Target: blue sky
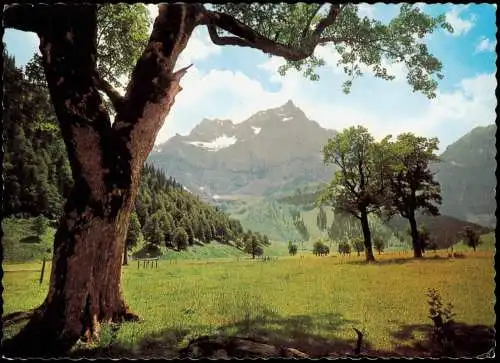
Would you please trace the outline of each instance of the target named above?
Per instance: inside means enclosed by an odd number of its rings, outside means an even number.
[[[368,73],[355,81],[350,95],[344,95],[341,91],[341,85],[346,78],[336,64],[335,52],[327,48],[318,50],[328,64],[320,70],[321,79],[317,82],[309,81],[296,72],[290,72],[282,78],[276,71],[283,60],[265,55],[256,50],[236,47],[219,47],[212,44],[204,28],[197,29],[177,64],[179,68],[191,63],[195,64],[182,81],[183,90],[176,98],[176,102],[157,139],[157,143],[161,143],[177,133],[186,134],[204,118],[227,118],[237,122],[243,121],[259,110],[280,106],[290,99],[310,117],[325,127],[340,130],[345,127],[358,124],[364,125],[378,138],[390,133],[394,135],[408,131],[429,137],[437,136],[441,142],[441,150],[474,127],[495,123],[496,53],[496,7],[489,4],[454,5],[449,3],[432,5],[419,4],[424,11],[432,15],[446,14],[448,22],[456,29],[453,34],[442,31],[432,34],[426,41],[431,52],[441,60],[444,66],[445,79],[439,85],[437,97],[432,100],[412,91],[405,81],[405,69],[397,65],[389,69],[398,77],[391,82],[376,79]],[[24,66],[38,48],[38,39],[34,34],[7,29],[4,38],[8,51],[15,56],[17,65]],[[378,3],[374,5],[361,4],[359,10],[361,15],[388,21],[398,12],[398,5]],[[157,11],[155,5],[148,5],[152,15]]]

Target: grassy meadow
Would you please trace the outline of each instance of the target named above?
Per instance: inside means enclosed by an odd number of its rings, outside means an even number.
[[[422,261],[412,260],[410,253],[394,252],[377,255],[378,263],[366,265],[362,256],[341,257],[337,256],[317,257],[307,253],[292,257],[284,256],[268,262],[236,256],[213,259],[179,259],[161,260],[158,269],[138,269],[133,260],[123,268],[122,283],[126,299],[132,310],[142,317],[142,322],[122,324],[119,329],[103,328],[101,340],[98,346],[76,347],[74,354],[91,356],[172,357],[193,338],[203,335],[233,335],[253,337],[273,343],[293,347],[314,356],[351,353],[355,343],[354,326],[364,332],[363,351],[383,355],[426,356],[425,343],[430,327],[426,292],[428,288],[437,288],[445,303],[452,302],[456,321],[462,324],[465,333],[468,327],[493,326],[495,321],[494,266],[492,249],[483,248],[474,253],[470,249],[464,252],[465,258],[448,258],[448,251],[428,252]],[[39,286],[41,262],[18,264],[4,263],[4,313],[30,309],[41,303],[47,291],[48,278]],[[4,327],[5,336],[13,335],[19,326]]]

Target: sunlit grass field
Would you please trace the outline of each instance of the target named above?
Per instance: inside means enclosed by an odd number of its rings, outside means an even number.
[[[138,268],[134,260],[123,269],[123,288],[126,299],[132,310],[144,319],[139,323],[124,323],[116,333],[104,328],[100,345],[108,355],[172,356],[192,338],[209,334],[253,336],[298,347],[305,344],[324,354],[333,349],[345,350],[354,345],[355,334],[352,328],[356,327],[365,333],[364,341],[373,349],[391,351],[402,344],[409,344],[411,339],[394,336],[408,325],[430,324],[426,293],[427,288],[436,288],[441,294],[444,303],[451,302],[457,321],[469,324],[495,325],[494,301],[494,253],[483,248],[474,253],[469,249],[465,252],[465,258],[447,258],[448,251],[438,251],[439,259],[430,251],[422,261],[411,260],[411,254],[398,252],[376,255],[380,263],[365,265],[362,256],[341,257],[337,256],[318,257],[307,254],[303,256],[283,257],[267,262],[238,257],[203,260],[162,260],[157,268]],[[39,285],[41,263],[4,265],[4,313],[30,309],[41,303],[46,294],[50,264],[46,268],[46,277],[43,284]],[[4,330],[8,337],[19,327]],[[329,346],[324,342],[338,342]],[[414,339],[420,339],[417,333]]]

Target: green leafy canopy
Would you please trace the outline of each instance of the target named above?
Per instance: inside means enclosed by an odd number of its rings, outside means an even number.
[[[111,4],[99,5],[97,11],[97,30],[95,39],[97,46],[97,70],[99,75],[114,87],[125,87],[123,80],[128,80],[132,70],[145,48],[149,37],[149,28],[151,24],[147,9],[143,4],[121,4]],[[43,67],[42,57],[38,54],[34,54],[33,58],[27,63],[25,72],[29,80],[35,85],[46,87],[46,82]],[[110,102],[106,97],[104,100],[109,111],[113,110]]]
[[[98,73],[115,86],[121,86],[119,78],[122,76],[128,77],[136,62],[139,58],[144,50],[149,37],[148,29],[151,22],[149,18],[147,8],[142,4],[121,4],[103,5],[99,6],[97,16],[98,27],[97,32],[97,44],[98,54],[97,61]]]
[[[407,80],[414,92],[421,92],[429,98],[434,98],[439,80],[443,78],[442,63],[430,53],[423,38],[440,29],[453,32],[451,25],[447,23],[444,14],[434,17],[425,13],[413,4],[401,4],[398,15],[386,24],[380,21],[360,16],[358,4],[346,4],[341,7],[341,11],[334,23],[326,28],[318,45],[333,47],[339,55],[338,64],[349,78],[343,84],[344,93],[349,93],[354,79],[362,75],[364,70],[370,70],[375,77],[391,81],[396,77],[389,73],[389,64],[396,62],[402,62],[408,71]],[[262,4],[254,3],[252,4],[224,4],[213,6],[216,10],[232,16],[252,28],[260,34],[286,46],[300,48],[312,33],[315,26],[324,18],[329,6],[325,4]],[[288,61],[279,68],[279,74],[284,75],[292,68],[303,72],[304,76],[312,80],[319,80],[317,69],[325,64],[324,59],[314,54],[304,59],[296,61]]]
[[[414,92],[421,92],[429,98],[435,97],[438,81],[443,78],[442,63],[430,53],[424,38],[440,29],[453,32],[452,27],[446,21],[444,15],[434,17],[424,13],[416,6],[409,4],[402,4],[399,9],[399,14],[387,23],[359,15],[358,4],[343,4],[336,19],[323,30],[320,38],[315,38],[314,30],[325,18],[333,5],[299,3],[295,4],[273,3],[261,4],[257,3],[245,4],[228,3],[205,6],[211,11],[216,11],[230,16],[269,40],[292,49],[311,49],[317,46],[334,48],[338,56],[337,66],[341,68],[348,77],[343,86],[344,93],[349,93],[354,80],[365,72],[371,72],[375,77],[387,80],[394,80],[395,76],[389,72],[392,63],[401,63],[407,68],[407,80]],[[142,4],[115,4],[98,6],[98,26],[96,37],[98,48],[98,70],[100,75],[114,86],[122,86],[120,78],[128,78],[137,60],[145,49],[149,35],[148,30],[151,24],[146,7]],[[302,73],[305,77],[314,81],[319,80],[318,69],[325,65],[325,60],[315,52],[301,60],[287,61],[277,71],[283,76],[292,68]],[[226,32],[217,28],[219,35]]]

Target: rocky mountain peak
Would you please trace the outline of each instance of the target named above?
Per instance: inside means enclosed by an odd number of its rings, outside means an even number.
[[[295,118],[305,118],[305,116],[304,112],[293,103],[292,100],[288,100],[285,104],[281,106],[276,109],[275,110],[278,116],[280,116],[282,121],[289,121]]]
[[[203,141],[206,139],[210,139],[220,135],[225,134],[230,135],[235,126],[231,120],[225,119],[209,119],[205,118],[192,130],[189,136],[191,137],[195,137]]]
[[[290,98],[283,106],[280,107],[287,110],[291,110],[298,109],[298,108],[293,102]]]

